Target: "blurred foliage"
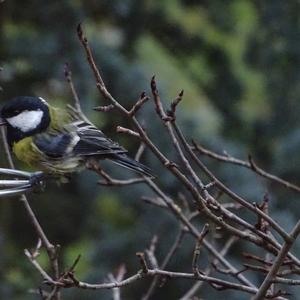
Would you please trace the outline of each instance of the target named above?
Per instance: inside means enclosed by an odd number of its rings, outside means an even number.
[[[138,145],[134,139],[115,135],[116,125],[128,126],[119,114],[110,115],[93,112],[92,107],[104,103],[96,90],[94,80],[76,36],[76,25],[82,22],[95,53],[97,63],[112,94],[127,107],[133,104],[143,90],[149,91],[149,80],[154,73],[166,105],[184,88],[185,94],[178,119],[187,135],[220,152],[224,151],[245,159],[250,152],[262,167],[299,184],[300,108],[299,100],[300,92],[300,42],[299,1],[217,0],[174,0],[156,1],[146,0],[26,1],[11,0],[0,3],[0,66],[4,67],[0,75],[0,85],[3,89],[0,98],[0,104],[17,95],[40,95],[57,106],[72,102],[72,97],[63,75],[63,68],[66,61],[70,64],[83,107],[88,116],[110,136],[119,141],[134,155]],[[78,268],[78,276],[83,279],[98,282],[122,263],[126,263],[129,273],[139,268],[134,253],[142,250],[148,245],[153,235],[158,233],[161,240],[157,255],[162,258],[176,234],[173,217],[142,202],[138,199],[149,192],[143,185],[117,189],[96,186],[97,177],[88,172],[74,177],[70,183],[62,186],[49,185],[46,193],[34,196],[31,203],[50,239],[62,245],[61,262],[68,267],[80,252],[83,256]],[[18,200],[2,200],[0,204],[0,283],[0,299],[35,299],[33,295],[26,294],[26,290],[34,286],[39,277],[24,257],[22,248],[34,247],[36,237]],[[271,197],[271,212],[288,230],[299,216],[297,196],[256,177],[249,171],[207,160],[212,169],[237,192],[259,202],[267,190]],[[176,158],[170,144],[166,142],[167,135],[163,135],[152,106],[149,102],[139,114],[153,138],[162,150]],[[187,282],[177,282],[176,287],[170,282],[157,292],[153,299],[176,299],[191,285]],[[66,292],[66,299],[111,299],[111,291],[88,292],[71,290]],[[192,245],[188,238],[180,252],[181,261],[171,261],[171,268],[189,268]],[[124,289],[126,299],[139,299],[148,284],[144,281]],[[175,197],[180,190],[174,179],[164,173],[158,181]],[[161,165],[147,152],[144,161],[160,174]],[[125,177],[133,174],[122,171],[107,164],[107,168],[116,176]],[[205,299],[213,299],[217,293],[207,286],[204,290]],[[232,299],[242,299],[238,293],[225,292]],[[241,252],[239,244],[231,256]],[[1,165],[6,165],[1,151]],[[300,250],[299,242],[294,251]]]

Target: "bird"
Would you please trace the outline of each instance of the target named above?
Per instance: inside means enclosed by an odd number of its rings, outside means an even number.
[[[88,161],[107,159],[121,166],[132,170],[148,177],[154,177],[151,170],[141,163],[133,159],[127,155],[127,150],[109,138],[99,129],[79,113],[67,108],[63,109],[52,106],[46,100],[41,97],[31,96],[18,96],[4,104],[0,110],[1,124],[6,126],[6,136],[10,148],[17,158],[31,166],[37,168],[45,173],[64,177],[84,169]]]

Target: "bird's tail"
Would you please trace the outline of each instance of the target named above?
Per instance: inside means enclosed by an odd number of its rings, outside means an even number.
[[[150,169],[141,163],[131,158],[125,154],[116,154],[111,158],[112,162],[113,162],[121,166],[129,169],[139,173],[146,176],[154,178],[155,177]]]

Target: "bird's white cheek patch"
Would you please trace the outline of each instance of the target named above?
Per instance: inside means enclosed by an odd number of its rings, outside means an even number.
[[[40,125],[43,115],[43,111],[39,110],[35,110],[37,111],[24,111],[17,115],[13,117],[5,119],[7,120],[7,121],[12,127],[20,129],[23,132],[27,132],[33,130],[39,125]]]

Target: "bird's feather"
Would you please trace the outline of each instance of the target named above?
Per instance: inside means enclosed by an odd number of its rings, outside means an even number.
[[[144,175],[151,177],[155,177],[152,172],[151,169],[142,164],[126,155],[127,154],[115,154],[111,159],[111,161],[117,164],[129,169],[137,172]]]
[[[34,138],[34,142],[37,147],[41,152],[50,157],[55,158],[60,158],[65,156],[66,152],[66,150],[69,146],[72,140],[72,135],[68,133],[61,133],[56,135],[52,134],[44,133],[42,134],[36,135]]]
[[[92,125],[80,120],[76,120],[76,121],[65,125],[59,130],[54,130],[36,135],[34,138],[34,142],[38,149],[44,154],[55,159],[64,159],[70,156],[89,156],[96,155],[100,157],[120,153],[126,153],[127,151],[119,145],[106,137],[103,133]]]
[[[101,155],[105,155],[119,153],[126,153],[127,151],[122,147],[108,138],[98,129],[94,127],[94,126],[83,121],[75,123],[76,127],[76,132],[80,139],[74,148],[74,154],[82,156]]]

